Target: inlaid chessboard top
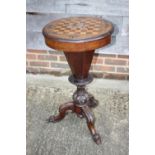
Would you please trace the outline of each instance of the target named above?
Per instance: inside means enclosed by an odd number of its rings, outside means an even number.
[[[75,41],[79,41],[86,40],[86,41],[99,39],[105,37],[113,32],[113,25],[109,22],[105,20],[101,19],[103,18],[91,17],[82,16],[80,17],[75,17],[63,18],[59,20],[53,21],[46,25],[43,29],[43,33],[45,37],[53,39],[59,41],[66,41],[70,42]]]

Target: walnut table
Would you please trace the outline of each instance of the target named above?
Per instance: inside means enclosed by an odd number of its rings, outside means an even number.
[[[96,131],[94,123],[95,123],[95,118],[91,110],[93,108],[98,105],[98,101],[90,94],[86,91],[85,86],[91,82],[92,82],[93,78],[89,73],[89,71],[95,49],[103,47],[111,42],[111,35],[113,31],[113,26],[111,23],[100,18],[92,17],[82,17],[75,17],[65,18],[51,22],[43,28],[43,33],[45,40],[46,44],[51,48],[58,50],[63,51],[65,55],[72,72],[72,74],[69,78],[69,81],[73,84],[77,86],[77,90],[73,93],[73,101],[62,104],[59,108],[59,114],[56,116],[50,116],[48,120],[51,122],[56,122],[62,120],[69,110],[77,114],[78,117],[82,118],[86,118],[88,127],[93,139],[97,144],[101,144],[101,140],[100,136]]]

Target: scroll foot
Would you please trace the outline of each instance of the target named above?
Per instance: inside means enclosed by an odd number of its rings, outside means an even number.
[[[55,116],[50,116],[48,120],[48,122],[54,122],[52,123],[56,122],[61,121],[66,115],[69,110],[71,110],[73,113],[74,109],[74,103],[73,102],[70,102],[66,103],[60,106],[59,109],[59,114]]]

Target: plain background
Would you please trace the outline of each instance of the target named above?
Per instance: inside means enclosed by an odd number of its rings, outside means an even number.
[[[26,70],[26,23],[26,2],[24,1],[15,0],[11,1],[6,0],[1,2],[0,9],[0,21],[1,19],[0,28],[0,73],[0,138],[0,155],[22,155],[26,154]],[[129,109],[130,117],[130,125],[129,134],[130,146],[129,155],[150,155],[155,154],[154,144],[155,134],[155,100],[154,102],[155,95],[154,91],[155,83],[155,76],[154,72],[155,68],[155,62],[154,58],[155,54],[155,42],[154,44],[155,27],[154,16],[155,12],[154,5],[152,0],[144,0],[138,1],[130,0],[129,19],[129,34],[130,42],[129,40],[130,48],[129,47],[130,55],[130,81],[129,79],[130,87],[129,91],[130,99],[129,97],[130,111]]]

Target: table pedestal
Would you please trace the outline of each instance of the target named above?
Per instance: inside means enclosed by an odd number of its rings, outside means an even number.
[[[57,122],[63,119],[66,115],[68,111],[71,111],[77,114],[78,117],[82,118],[86,118],[87,124],[88,127],[91,133],[93,140],[98,144],[102,143],[101,142],[101,139],[99,134],[96,132],[95,125],[95,118],[93,113],[91,110],[91,108],[93,108],[97,106],[98,105],[98,101],[94,98],[92,94],[88,93],[85,88],[88,83],[92,82],[93,78],[90,74],[88,74],[91,63],[93,56],[94,51],[91,52],[71,53],[65,53],[67,60],[71,68],[73,75],[72,74],[69,78],[69,81],[73,84],[77,86],[77,90],[74,93],[72,99],[73,97],[73,101],[62,104],[59,108],[59,114],[55,116],[50,116],[48,120],[50,122]]]
[[[94,52],[97,49],[103,47],[107,45],[111,42],[111,35],[114,29],[112,23],[102,19],[103,18],[79,16],[81,17],[71,17],[58,20],[48,23],[43,29],[43,33],[45,40],[46,45],[49,47],[60,51],[64,51],[67,61],[71,69],[72,75],[69,77],[69,81],[77,86],[77,90],[73,93],[73,101],[65,103],[59,107],[59,114],[56,116],[50,116],[49,122],[56,122],[62,120],[65,116],[69,110],[75,113],[81,118],[86,118],[88,127],[92,135],[93,139],[97,144],[101,144],[101,139],[98,133],[96,132],[94,124],[95,123],[95,119],[91,109],[92,108],[97,106],[98,102],[93,96],[86,91],[85,86],[91,82],[93,78],[89,75],[89,71],[91,64]]]

